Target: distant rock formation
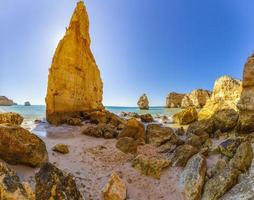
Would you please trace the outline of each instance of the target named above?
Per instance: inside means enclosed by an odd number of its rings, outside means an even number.
[[[185,107],[193,106],[197,108],[201,108],[205,105],[207,100],[210,98],[211,92],[207,90],[199,89],[195,90],[193,90],[190,94],[186,94],[182,100],[181,105],[182,108],[187,108]]]
[[[199,115],[199,120],[211,118],[217,111],[224,109],[230,109],[237,110],[237,102],[239,101],[242,89],[242,82],[229,76],[223,76],[221,77],[215,81],[214,88],[210,99],[206,102],[205,106],[201,109],[198,115]]]
[[[13,100],[9,99],[8,98],[4,96],[0,96],[0,106],[11,106],[16,104],[13,102]]]
[[[79,1],[70,22],[69,26],[63,39],[59,43],[54,55],[52,64],[49,72],[47,93],[46,100],[46,114],[48,122],[54,124],[59,124],[64,122],[67,118],[79,115],[83,112],[98,110],[103,110],[104,108],[102,104],[103,84],[100,76],[100,72],[96,64],[96,62],[90,48],[89,23],[88,16],[83,1]]]
[[[139,99],[137,103],[140,109],[148,110],[149,108],[149,102],[147,97],[146,94],[143,94]]]
[[[181,107],[182,99],[184,98],[185,94],[178,93],[174,92],[170,92],[172,93],[169,93],[166,99],[166,107],[169,108],[179,108]]]
[[[241,95],[240,100],[237,106],[238,106],[240,115],[239,120],[240,130],[245,132],[249,132],[254,131],[254,54],[252,54],[248,59],[244,67],[243,78],[243,89]]]
[[[25,101],[27,102],[24,102],[24,106],[31,106],[30,102],[29,101]]]

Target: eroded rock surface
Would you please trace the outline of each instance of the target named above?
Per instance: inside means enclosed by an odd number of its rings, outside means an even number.
[[[209,99],[211,94],[210,91],[201,89],[196,89],[198,90],[194,90],[189,94],[185,95],[183,99],[182,98],[181,107],[183,108],[190,107],[188,106],[193,106],[197,108],[201,108],[205,105],[207,100]]]
[[[35,196],[31,188],[28,184],[29,183],[22,183],[16,173],[8,167],[2,162],[0,162],[0,199],[3,200],[35,200]]]
[[[35,177],[36,181],[35,191],[36,195],[36,200],[47,200],[58,199],[79,200],[83,200],[82,196],[78,190],[73,176],[65,173],[50,163],[45,163]]]
[[[188,162],[182,174],[181,180],[182,179],[184,185],[183,190],[184,195],[186,200],[199,200],[201,196],[203,186],[205,179],[206,170],[207,166],[206,164],[206,160],[203,155],[198,154],[196,155],[194,155]]]
[[[171,92],[171,94],[170,92],[166,98],[166,107],[171,108],[179,108],[181,107],[182,99],[184,98],[185,94],[178,93],[174,92]]]
[[[0,124],[9,123],[7,124],[17,125],[21,125],[23,121],[24,118],[19,114],[17,113],[11,112],[8,112],[4,113],[0,113]]]
[[[118,175],[114,172],[113,172],[107,184],[106,185],[103,190],[103,194],[104,200],[125,200],[127,195],[127,191],[125,183],[124,183]]]
[[[88,16],[83,1],[78,2],[78,3],[64,37],[59,43],[55,53],[49,73],[47,94],[46,99],[46,113],[48,121],[53,124],[59,124],[64,122],[68,117],[79,116],[81,112],[103,109],[102,100],[102,89],[103,85],[100,77],[100,73],[90,48],[89,23]]]
[[[137,103],[140,109],[144,110],[148,110],[149,109],[149,105],[148,96],[147,98],[146,94],[143,94],[139,99]]]
[[[199,115],[199,120],[211,118],[214,114],[216,112],[223,109],[232,109],[237,110],[236,106],[239,100],[241,94],[242,88],[242,82],[229,76],[223,76],[218,79],[215,82],[212,94],[210,99],[206,102],[205,106],[201,109],[198,115]]]
[[[196,107],[189,107],[187,108],[186,108],[179,112],[173,115],[173,120],[174,122],[179,124],[182,125],[186,125],[196,121],[198,118],[198,114],[196,109],[194,108]]]
[[[11,164],[23,164],[35,167],[39,166],[44,163],[48,161],[48,155],[45,144],[39,137],[31,133],[27,130],[23,128],[18,126],[5,124],[6,125],[0,125],[0,158]]]
[[[248,59],[244,67],[243,78],[243,91],[242,91],[240,100],[238,104],[238,106],[240,113],[240,117],[239,130],[243,132],[248,132],[254,131],[254,54],[248,58]]]

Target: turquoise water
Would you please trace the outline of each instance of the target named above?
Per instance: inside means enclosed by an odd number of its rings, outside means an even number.
[[[45,117],[45,112],[46,108],[45,105],[37,105],[27,106],[17,105],[15,106],[0,106],[0,112],[15,112],[19,113],[27,120],[44,119]],[[141,114],[149,113],[153,115],[164,115],[171,116],[179,110],[179,109],[159,107],[150,107],[149,111],[143,110],[141,110],[137,107],[123,107],[107,106],[106,109],[116,114],[120,114],[122,112],[135,112]]]

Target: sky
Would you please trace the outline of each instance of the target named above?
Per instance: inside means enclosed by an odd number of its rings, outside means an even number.
[[[161,106],[165,104],[165,98],[169,92],[173,91],[186,93],[198,88],[212,89],[215,80],[222,75],[230,75],[241,80],[244,63],[254,50],[254,18],[253,14],[254,0],[105,0],[85,0],[90,22],[91,47],[100,71],[104,85],[103,104],[109,106],[135,106],[140,95],[147,93],[151,106]],[[73,0],[0,0],[0,95],[4,95],[21,104],[28,100],[35,105],[45,104],[48,70],[51,64],[55,49],[59,41],[64,35],[77,1]]]

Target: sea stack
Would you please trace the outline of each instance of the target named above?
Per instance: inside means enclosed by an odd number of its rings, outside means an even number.
[[[54,55],[51,67],[49,71],[46,101],[46,114],[48,122],[55,125],[63,123],[69,118],[79,116],[84,112],[100,110],[104,109],[102,102],[103,84],[100,76],[100,72],[90,48],[89,23],[88,15],[83,1],[78,2],[75,10],[73,14],[69,25],[63,38],[59,43]]]
[[[171,94],[170,92],[166,98],[166,107],[169,108],[180,108],[181,106],[182,101],[185,95],[185,94],[178,93],[174,92],[171,92]]]
[[[240,116],[239,117],[239,125],[240,131],[245,132],[253,132],[254,130],[254,54],[248,58],[248,59],[244,67],[242,88],[243,87],[240,99],[237,106],[238,106]]]
[[[147,97],[146,94],[143,94],[139,99],[137,105],[138,103],[139,108],[144,110],[148,110],[149,108],[149,102]]]

